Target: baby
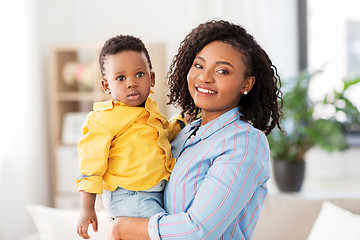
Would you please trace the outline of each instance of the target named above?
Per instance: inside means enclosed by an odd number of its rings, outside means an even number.
[[[81,194],[81,212],[76,230],[80,236],[86,239],[90,238],[87,231],[90,223],[95,231],[97,231],[97,217],[94,207],[96,194],[103,194],[103,205],[113,219],[120,216],[149,217],[157,213],[163,212],[163,191],[176,160],[172,158],[170,142],[185,124],[181,119],[168,122],[160,112],[156,102],[148,97],[155,82],[155,76],[147,49],[140,39],[129,35],[119,35],[106,41],[101,51],[99,60],[102,77],[101,84],[105,92],[112,96],[112,100],[94,104],[93,111],[90,112],[82,129],[83,137],[79,140],[78,149],[81,176],[77,180],[77,187]]]

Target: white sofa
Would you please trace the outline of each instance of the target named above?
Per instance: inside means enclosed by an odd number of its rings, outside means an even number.
[[[343,240],[360,239],[360,215],[354,214],[360,214],[360,194],[357,196],[352,195],[348,196],[341,195],[336,197],[315,196],[305,196],[301,194],[270,194],[267,199],[261,213],[258,224],[253,235],[253,240],[306,240],[308,236],[311,232],[317,231],[317,235],[310,239],[322,240],[339,239]],[[22,240],[49,240],[80,239],[76,234],[75,226],[79,212],[76,210],[63,210],[39,206],[29,206],[28,209],[32,217],[39,232],[32,235]],[[110,220],[105,212],[101,211],[98,215],[99,225],[99,233],[92,235],[92,240],[102,240],[107,239],[107,230]],[[346,219],[341,222],[341,217],[337,211],[329,213],[324,212],[322,207],[324,202],[331,202],[342,209],[351,211],[354,215],[345,215]],[[336,230],[342,231],[340,236],[345,236],[342,232],[349,232],[351,222],[355,223],[359,235],[355,238],[355,234],[352,235],[354,238],[346,237],[336,238]],[[329,229],[328,223],[323,221],[325,216],[325,220],[332,220],[337,221],[337,229]],[[319,231],[325,230],[331,234],[334,238],[327,238],[319,237]],[[323,214],[322,223],[319,220],[319,213]],[[343,229],[340,224],[346,224]],[[318,222],[315,230],[314,223]],[[41,239],[39,234],[43,234]]]

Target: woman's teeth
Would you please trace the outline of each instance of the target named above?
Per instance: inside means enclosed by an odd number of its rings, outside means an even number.
[[[202,93],[214,94],[215,92],[216,91],[207,90],[209,89],[199,88],[198,86],[197,90]]]

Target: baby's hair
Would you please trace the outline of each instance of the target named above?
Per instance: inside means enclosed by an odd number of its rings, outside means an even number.
[[[143,52],[145,55],[147,59],[150,70],[152,70],[152,66],[149,54],[144,44],[141,39],[135,37],[130,35],[118,35],[107,40],[104,44],[101,50],[101,52],[99,58],[99,63],[102,76],[105,77],[104,74],[104,65],[105,59],[107,55],[113,55],[123,51],[128,51]]]
[[[241,26],[222,20],[211,20],[200,25],[191,31],[180,44],[179,51],[173,58],[168,75],[168,83],[170,87],[169,98],[169,104],[176,104],[182,108],[181,114],[189,113],[191,118],[196,118],[201,111],[195,104],[188,89],[187,79],[187,75],[193,63],[195,56],[208,44],[217,40],[221,41],[232,46],[240,52],[243,56],[242,60],[246,66],[247,70],[244,77],[254,76],[256,80],[252,90],[246,95],[242,95],[239,105],[242,115],[240,119],[251,122],[253,126],[263,131],[266,135],[270,133],[275,126],[281,129],[280,123],[283,115],[282,110],[283,104],[280,78],[275,67],[266,53],[246,30]]]

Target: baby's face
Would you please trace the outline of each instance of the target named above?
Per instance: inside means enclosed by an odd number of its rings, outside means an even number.
[[[155,74],[151,71],[146,57],[143,52],[137,52],[129,50],[130,51],[123,51],[113,55],[108,55],[105,57],[104,68],[104,72],[105,78],[101,82],[105,92],[112,95],[113,98],[129,106],[138,106],[144,102],[149,95],[151,87],[153,87],[155,83]]]

